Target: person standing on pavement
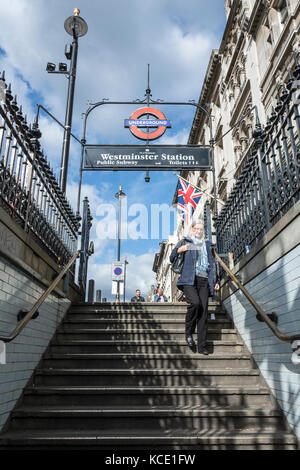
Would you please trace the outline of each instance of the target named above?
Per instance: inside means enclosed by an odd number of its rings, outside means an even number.
[[[136,291],[136,296],[135,296],[131,298],[131,302],[145,302],[145,301],[144,297],[141,296],[141,292],[138,288]]]
[[[177,287],[183,291],[188,304],[185,323],[186,340],[188,347],[195,348],[193,336],[197,326],[197,349],[199,353],[207,355],[208,353],[206,345],[208,306],[208,300],[209,296],[213,296],[215,291],[219,291],[219,282],[214,283],[215,271],[214,266],[215,264],[211,249],[213,244],[209,241],[204,241],[204,222],[201,220],[192,223],[191,233],[191,237],[186,237],[178,243],[172,251],[170,257],[170,261],[172,264],[179,253],[185,253],[183,266],[181,274],[177,282]]]
[[[153,302],[168,302],[168,301],[167,297],[163,294],[163,290],[160,288],[157,289],[157,294],[155,295],[153,300],[155,301]]]

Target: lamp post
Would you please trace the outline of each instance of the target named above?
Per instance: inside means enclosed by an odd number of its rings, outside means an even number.
[[[74,8],[74,15],[67,18],[64,23],[65,31],[73,37],[72,45],[68,44],[65,48],[65,55],[68,60],[70,60],[70,68],[68,72],[67,65],[63,63],[59,63],[59,70],[56,72],[56,65],[52,63],[48,63],[46,69],[47,73],[52,73],[65,74],[69,80],[65,119],[65,124],[60,173],[60,188],[64,194],[66,191],[66,187],[69,155],[71,131],[73,108],[77,61],[78,49],[78,37],[84,36],[87,32],[88,28],[87,23],[79,16],[80,12],[79,8]]]
[[[118,221],[118,250],[117,261],[120,261],[120,255],[121,235],[121,200],[126,197],[126,195],[122,190],[122,186],[119,186],[119,190],[115,195],[115,196],[119,201]],[[118,280],[117,282],[117,287],[116,302],[120,302],[120,285]]]
[[[127,260],[127,258],[125,258],[124,263],[125,263],[124,266],[124,285],[123,300],[125,303],[126,299],[125,293],[126,281],[126,276],[127,264],[129,264]]]

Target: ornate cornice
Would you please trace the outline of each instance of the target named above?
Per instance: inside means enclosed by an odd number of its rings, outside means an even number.
[[[218,50],[213,50],[210,59],[204,80],[203,85],[199,99],[198,104],[204,107],[211,101],[211,96],[213,92],[221,70],[220,63],[220,56]],[[200,129],[200,123],[207,117],[201,110],[197,109],[194,118],[188,142],[190,144],[197,143],[198,138]]]
[[[271,1],[267,0],[256,0],[256,2],[253,8],[249,21],[248,30],[248,34],[254,37],[255,37],[262,20],[267,12],[268,12],[271,4]]]

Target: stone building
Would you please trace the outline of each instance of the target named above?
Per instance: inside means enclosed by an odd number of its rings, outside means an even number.
[[[214,144],[214,163],[218,214],[221,209],[243,168],[244,164],[251,152],[254,140],[252,136],[257,116],[261,124],[268,125],[267,120],[277,106],[278,93],[284,84],[286,84],[299,56],[300,44],[299,24],[300,18],[300,3],[296,0],[225,0],[224,4],[226,13],[227,21],[219,49],[212,50],[199,99],[198,104],[209,111],[211,118],[211,129],[208,117],[200,108],[196,110],[189,137],[188,143],[207,145],[211,142],[211,130]],[[203,195],[194,214],[194,219],[204,217],[204,205],[208,200],[214,213],[213,194],[213,172],[202,171],[182,171],[181,175],[211,196]],[[156,268],[157,277],[163,285],[172,285],[172,280],[166,278],[171,271],[166,268],[168,261],[168,250],[164,250],[157,259]],[[180,223],[172,237],[175,241],[188,233],[189,228]],[[177,200],[177,186],[173,200],[173,205]]]
[[[176,285],[175,286],[176,274],[171,271],[170,266],[169,259],[171,252],[175,246],[178,238],[176,235],[174,235],[167,238],[169,239],[160,243],[160,250],[155,256],[152,270],[156,273],[157,287],[161,287],[164,293],[167,297],[169,301],[175,301],[177,300],[176,296],[177,292]]]

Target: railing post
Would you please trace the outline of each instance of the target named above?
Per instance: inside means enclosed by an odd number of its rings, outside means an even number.
[[[205,232],[205,236],[208,240],[212,242],[212,233],[211,214],[210,205],[209,201],[206,201],[204,208],[204,216]]]
[[[92,225],[91,222],[92,218],[90,214],[89,206],[89,202],[87,197],[84,198],[83,205],[82,225],[81,234],[81,249],[79,269],[78,278],[78,282],[80,287],[85,295],[86,289],[87,271],[89,252],[89,241],[90,229]]]
[[[266,171],[266,162],[263,158],[263,151],[264,145],[262,137],[262,129],[257,115],[255,128],[253,134],[255,141],[253,155],[254,159],[257,154],[259,171],[259,175],[258,182],[260,191],[261,205],[263,208],[265,215],[266,226],[265,227],[267,232],[271,226],[270,218],[270,214],[267,197],[268,187],[268,181]]]

